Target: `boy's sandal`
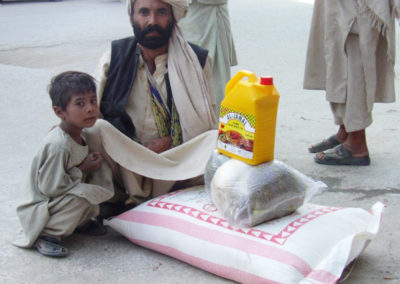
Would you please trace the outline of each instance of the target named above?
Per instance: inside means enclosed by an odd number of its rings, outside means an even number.
[[[68,249],[60,244],[58,240],[47,236],[40,236],[36,241],[34,245],[34,246],[42,255],[54,257],[65,257],[68,253]]]
[[[331,165],[347,165],[366,166],[370,164],[370,160],[369,155],[368,155],[361,157],[354,157],[350,151],[346,150],[342,144],[340,144],[334,148],[323,152],[323,158],[318,158],[317,154],[314,158],[315,162],[320,164]]]
[[[101,236],[106,234],[107,232],[107,228],[98,220],[92,220],[94,219],[90,220],[84,225],[75,229],[76,232],[83,234],[95,236]]]
[[[328,138],[314,145],[313,145],[308,149],[310,153],[316,153],[324,151],[335,147],[341,143],[337,140],[335,135],[333,135]]]

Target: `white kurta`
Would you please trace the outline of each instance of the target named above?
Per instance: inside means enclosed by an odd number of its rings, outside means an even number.
[[[126,111],[135,126],[135,139],[142,144],[145,144],[153,139],[160,138],[158,132],[155,122],[155,118],[151,106],[151,93],[142,57],[140,57],[138,61],[138,67],[136,76],[128,100],[127,99]],[[156,71],[152,74],[154,80],[157,84],[157,87],[164,101],[167,102],[167,92],[165,79],[165,75],[168,71],[167,66],[168,56],[165,54],[157,57],[155,60]],[[98,100],[101,104],[101,99],[107,79],[108,75],[111,58],[111,51],[107,51],[101,58],[96,74],[97,81],[99,82],[98,91]],[[206,77],[209,81],[212,81],[212,73],[211,58],[208,57],[203,69]],[[211,88],[208,99],[214,102],[214,93]],[[178,109],[178,112],[184,112],[186,109]],[[213,105],[211,109],[215,109],[215,105]],[[215,123],[215,128],[218,126]]]
[[[85,176],[78,167],[86,157],[89,152],[88,146],[82,146],[77,143],[67,134],[61,128],[56,127],[46,136],[39,150],[33,159],[27,181],[25,195],[26,201],[17,208],[17,214],[23,227],[14,242],[15,245],[23,247],[31,247],[37,238],[45,229],[49,232],[58,230],[72,233],[76,226],[84,223],[88,218],[92,217],[97,208],[91,208],[107,200],[113,196],[113,191],[97,185],[85,183]],[[68,205],[71,201],[80,203],[83,211],[76,211],[79,206],[74,205],[75,211],[70,213]],[[56,230],[50,227],[57,223],[61,226]],[[59,222],[53,218],[60,218],[64,222]],[[54,235],[57,237],[64,237],[61,235]],[[53,216],[52,211],[56,211]]]
[[[231,31],[230,24],[227,0],[193,0],[188,9],[187,15],[178,23],[188,41],[198,45],[208,50],[213,62],[213,80],[218,112],[221,102],[225,95],[225,86],[231,77],[230,67],[237,64],[236,50],[234,45],[233,36]]]

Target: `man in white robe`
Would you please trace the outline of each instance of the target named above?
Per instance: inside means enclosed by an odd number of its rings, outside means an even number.
[[[370,161],[366,138],[365,130],[372,122],[372,110],[374,102],[382,102],[389,103],[395,101],[394,82],[394,63],[395,55],[394,20],[398,15],[399,0],[315,0],[314,10],[307,53],[304,83],[304,89],[326,90],[326,98],[330,103],[335,123],[340,126],[336,134],[310,147],[309,152],[317,153],[314,159],[317,163],[331,165],[369,165]]]
[[[98,73],[99,88],[98,93],[101,111],[105,119],[116,127],[120,132],[101,119],[88,133],[89,145],[93,151],[101,151],[112,173],[116,194],[112,202],[123,201],[128,196],[128,202],[139,203],[144,200],[168,192],[179,181],[202,175],[207,160],[216,144],[216,132],[210,132],[209,137],[196,139],[207,131],[217,128],[217,122],[215,100],[211,82],[211,65],[209,56],[199,47],[187,44],[177,23],[185,14],[188,4],[186,0],[127,0],[128,11],[131,23],[134,29],[135,37],[113,41],[112,50],[103,56]],[[107,172],[97,173],[96,176],[110,177]],[[176,169],[170,165],[183,164],[184,168]],[[206,145],[202,145],[203,141],[208,141]],[[191,148],[193,152],[183,150]],[[184,162],[181,153],[185,153]],[[102,171],[107,171],[107,167],[103,167]]]

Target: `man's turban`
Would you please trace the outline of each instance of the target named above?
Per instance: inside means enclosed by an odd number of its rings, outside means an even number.
[[[161,1],[168,4],[172,6],[173,15],[176,21],[177,22],[186,15],[187,9],[190,1],[192,0],[159,0]],[[135,0],[126,0],[129,15],[131,14],[133,3],[134,5]]]

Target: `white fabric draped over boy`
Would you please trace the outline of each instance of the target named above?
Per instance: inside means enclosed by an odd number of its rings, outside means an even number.
[[[113,180],[117,180],[125,189],[130,198],[137,204],[149,198],[159,196],[168,192],[177,181],[182,181],[183,188],[186,180],[198,177],[204,174],[206,165],[212,153],[216,148],[217,136],[217,130],[213,130],[207,131],[184,143],[176,147],[159,154],[158,154],[135,142],[123,134],[106,121],[99,119],[95,126],[86,130],[86,135],[91,151],[100,151],[106,162],[100,170],[94,173],[94,178],[93,182],[97,184],[112,184]],[[197,184],[193,180],[188,183],[188,186]],[[198,179],[202,184],[202,178]]]

